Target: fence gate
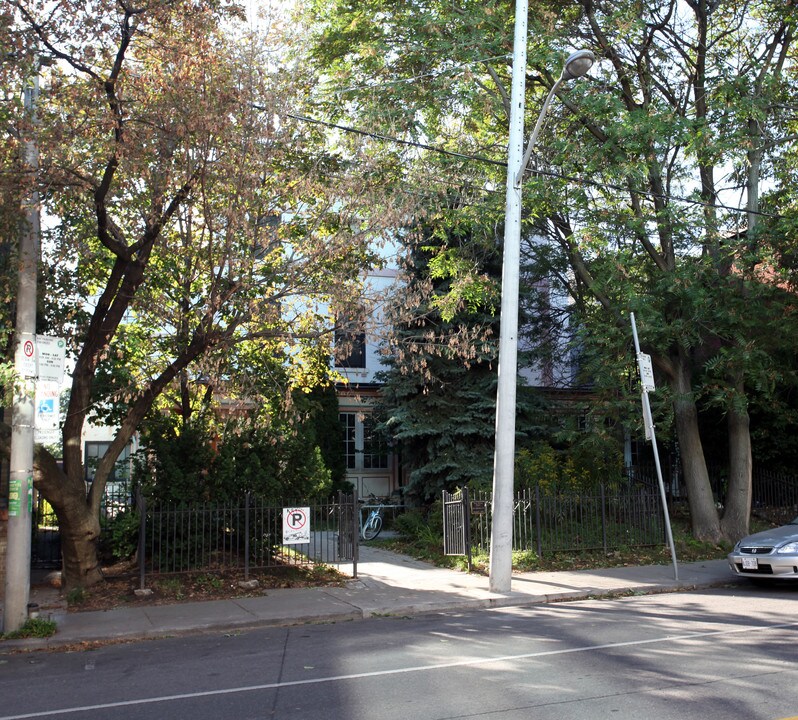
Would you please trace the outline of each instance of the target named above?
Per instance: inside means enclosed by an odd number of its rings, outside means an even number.
[[[359,533],[357,520],[358,510],[356,493],[348,494],[340,492],[337,508],[338,518],[338,559],[343,560],[351,560],[353,565],[353,578],[357,578],[357,569],[359,545]]]
[[[31,566],[38,568],[56,568],[61,566],[61,555],[60,536],[57,518],[53,509],[39,494],[35,492],[35,501],[32,516]]]
[[[469,572],[471,569],[470,518],[467,487],[455,493],[449,493],[444,490],[442,500],[443,512],[444,555],[466,556]]]

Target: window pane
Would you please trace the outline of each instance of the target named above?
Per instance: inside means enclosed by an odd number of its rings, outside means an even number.
[[[356,469],[356,413],[340,413],[339,416],[342,428],[343,442],[343,452],[347,469]]]
[[[366,343],[365,332],[359,329],[363,325],[349,318],[339,318],[335,332],[335,343],[337,354],[335,365],[338,367],[355,369],[360,368],[366,368]]]
[[[369,417],[364,422],[364,468],[371,469],[384,469],[388,467],[388,453],[387,444],[383,435],[375,430],[376,423]]]
[[[89,483],[93,482],[97,465],[102,457],[107,451],[111,443],[107,441],[87,441],[84,448],[85,452],[85,480]],[[118,482],[130,481],[130,468],[129,464],[130,452],[130,445],[127,445],[120,454],[108,480],[109,483]]]

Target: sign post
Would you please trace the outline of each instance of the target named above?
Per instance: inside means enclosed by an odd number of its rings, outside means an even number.
[[[678,568],[663,479],[649,400],[647,392],[655,390],[653,369],[650,356],[641,352],[638,337],[634,313],[630,313],[631,324],[642,389],[642,396],[643,414],[646,438],[651,441],[663,509],[667,539],[670,550],[674,571],[674,579],[678,582]]]

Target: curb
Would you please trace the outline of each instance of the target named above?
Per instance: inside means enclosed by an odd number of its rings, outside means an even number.
[[[349,608],[267,618],[238,605],[240,609],[253,614],[236,620],[209,620],[195,624],[185,617],[178,617],[175,627],[158,627],[145,611],[134,622],[148,622],[152,626],[126,631],[112,631],[105,633],[77,627],[67,631],[69,635],[80,633],[80,637],[63,637],[57,633],[49,638],[31,638],[0,641],[0,656],[19,652],[49,650],[91,648],[100,645],[206,634],[257,630],[263,628],[346,622],[382,617],[412,617],[426,614],[512,607],[522,607],[569,602],[692,591],[717,587],[729,587],[744,584],[746,580],[733,577],[686,583],[681,582],[632,584],[611,589],[595,588],[534,595],[516,592],[504,595],[497,594],[479,598],[463,598],[419,601],[392,605],[388,604],[372,605],[366,596],[359,603],[357,598],[345,600],[335,597],[330,599]],[[67,613],[54,613],[52,617],[58,625],[67,618]]]

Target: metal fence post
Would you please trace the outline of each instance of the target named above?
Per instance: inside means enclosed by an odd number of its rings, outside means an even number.
[[[464,526],[464,539],[467,561],[467,566],[468,572],[472,572],[472,556],[470,522],[471,522],[469,496],[467,485],[462,491],[463,512]]]
[[[245,540],[244,545],[245,557],[244,576],[245,582],[249,580],[250,541],[250,491],[245,492]]]
[[[359,527],[359,510],[358,503],[357,492],[354,488],[351,495],[352,499],[351,521],[349,525],[351,528],[353,548],[353,579],[357,579],[358,575],[359,545],[360,536]]]
[[[536,533],[536,541],[538,558],[542,558],[542,541],[541,524],[540,501],[540,494],[539,485],[535,484],[535,511]]]
[[[600,486],[601,514],[603,550],[606,556],[607,550],[607,530],[605,506],[605,494],[604,483],[601,481]]]
[[[139,569],[140,577],[140,589],[145,590],[146,538],[146,500],[141,492],[141,488],[139,485],[137,488],[136,500],[140,515],[139,541],[138,544]]]

